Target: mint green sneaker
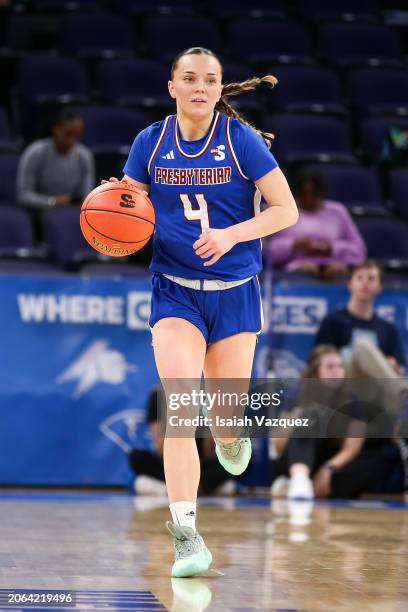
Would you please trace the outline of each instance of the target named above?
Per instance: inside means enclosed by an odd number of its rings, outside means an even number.
[[[208,569],[212,561],[212,556],[208,548],[206,547],[202,538],[197,531],[185,526],[179,526],[169,521],[165,523],[167,528],[173,536],[175,559],[171,573],[172,577],[178,578],[189,577],[205,571]]]
[[[219,461],[226,471],[234,475],[239,475],[243,473],[247,467],[251,458],[252,450],[251,442],[250,438],[237,438],[234,442],[228,443],[224,443],[219,439],[215,439],[216,445],[216,454]]]

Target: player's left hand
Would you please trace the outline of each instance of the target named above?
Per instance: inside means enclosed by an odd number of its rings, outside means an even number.
[[[237,243],[229,231],[229,228],[221,229],[210,229],[212,228],[203,231],[200,237],[193,245],[193,247],[197,255],[204,259],[210,257],[212,258],[204,262],[203,266],[208,266],[215,263]]]

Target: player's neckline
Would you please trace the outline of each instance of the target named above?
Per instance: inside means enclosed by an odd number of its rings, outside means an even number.
[[[219,111],[216,111],[215,117],[213,120],[212,126],[208,135],[204,143],[202,148],[196,153],[190,154],[183,150],[180,142],[179,135],[179,128],[178,124],[177,115],[174,115],[174,123],[173,121],[174,129],[174,137],[177,149],[184,157],[191,158],[196,158],[202,155],[209,147],[214,136],[220,117]]]

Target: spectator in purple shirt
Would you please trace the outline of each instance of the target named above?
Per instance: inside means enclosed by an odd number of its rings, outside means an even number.
[[[366,249],[362,238],[350,215],[343,204],[322,198],[322,187],[320,175],[312,170],[305,170],[298,178],[295,187],[295,193],[300,215],[297,224],[276,234],[267,244],[272,265],[290,271],[304,272],[325,280],[330,280],[346,273],[349,266],[359,264],[365,259]]]

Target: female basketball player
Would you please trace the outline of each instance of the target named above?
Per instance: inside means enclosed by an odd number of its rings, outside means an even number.
[[[136,137],[124,169],[124,179],[149,193],[155,208],[156,220],[151,268],[154,273],[150,322],[156,365],[161,379],[200,379],[203,371],[206,378],[250,379],[257,335],[262,327],[261,300],[257,275],[261,269],[261,248],[259,239],[294,224],[298,217],[296,205],[285,178],[268,148],[273,137],[250,126],[226,101],[227,97],[253,88],[262,81],[276,84],[275,77],[253,78],[243,83],[222,85],[222,64],[212,52],[203,48],[192,48],[181,53],[174,60],[168,85],[170,96],[176,101],[177,113],[148,127]],[[195,439],[166,437],[164,444],[164,465],[172,520],[167,525],[174,538],[175,560],[171,575],[178,577],[191,576],[209,568],[212,556],[195,528],[196,500],[200,469]],[[216,439],[217,455],[224,468],[234,474],[243,473],[251,456],[250,439],[239,438],[234,440]],[[269,206],[259,214],[261,194]]]

